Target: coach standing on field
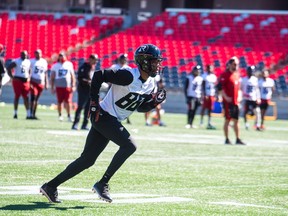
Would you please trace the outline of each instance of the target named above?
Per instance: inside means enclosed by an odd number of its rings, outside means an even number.
[[[233,126],[236,137],[236,144],[245,145],[245,143],[243,143],[239,137],[240,132],[239,129],[239,125],[238,121],[239,117],[239,100],[238,95],[239,97],[240,83],[240,76],[238,72],[239,62],[237,58],[233,56],[228,62],[227,66],[227,70],[221,74],[220,79],[220,84],[222,91],[223,102],[225,113],[224,133],[225,135],[226,141],[225,139],[225,144],[232,144],[228,136],[228,131],[230,120],[232,120],[234,124]]]
[[[72,127],[73,130],[78,130],[78,124],[80,120],[80,117],[82,109],[84,109],[84,117],[83,122],[81,128],[83,130],[89,130],[88,126],[87,128],[88,123],[88,119],[89,103],[90,100],[89,95],[91,83],[92,76],[95,69],[95,65],[98,61],[98,59],[99,59],[97,54],[91,54],[89,57],[88,61],[83,63],[79,68],[77,74],[78,86],[77,84],[78,100],[78,104],[77,109],[75,113],[75,118]]]

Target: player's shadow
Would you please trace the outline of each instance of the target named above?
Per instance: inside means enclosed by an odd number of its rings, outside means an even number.
[[[47,209],[49,208],[62,211],[67,211],[65,210],[72,209],[76,210],[78,209],[80,210],[85,208],[85,206],[66,207],[62,207],[58,205],[48,203],[40,202],[32,202],[29,204],[20,204],[8,205],[0,208],[0,210],[18,211],[28,211],[42,209]]]

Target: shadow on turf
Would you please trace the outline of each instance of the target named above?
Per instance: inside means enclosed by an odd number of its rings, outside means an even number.
[[[61,207],[54,204],[47,203],[41,202],[33,202],[30,204],[22,204],[8,205],[0,208],[0,210],[24,211],[28,211],[42,209],[49,209],[47,208],[58,210],[64,211],[72,209],[73,210],[82,209],[86,208],[84,206],[66,207]]]

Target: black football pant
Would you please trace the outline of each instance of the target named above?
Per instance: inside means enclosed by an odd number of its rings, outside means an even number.
[[[112,160],[105,173],[107,173],[112,177],[118,169],[119,169],[129,156],[133,154],[136,150],[136,146],[129,133],[125,128],[116,118],[101,110],[98,122],[92,122],[92,126],[88,134],[83,152],[82,152],[81,156],[69,165],[68,165],[66,169],[47,184],[52,187],[56,187],[86,169],[93,165],[100,154],[105,148],[110,140],[119,146],[119,148]]]
[[[194,120],[195,115],[199,106],[201,105],[200,98],[190,97],[188,97],[187,100],[188,109],[187,118],[188,116],[187,121],[187,123],[190,125],[192,125]]]
[[[78,85],[77,89],[78,95],[78,103],[77,108],[75,113],[75,117],[73,125],[76,125],[80,120],[81,112],[84,108],[84,119],[82,125],[82,127],[86,127],[88,123],[89,102],[90,100],[89,95],[90,87],[88,86],[84,86]]]

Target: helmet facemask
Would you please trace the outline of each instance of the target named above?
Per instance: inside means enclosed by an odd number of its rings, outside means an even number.
[[[162,71],[162,66],[161,61],[162,63],[162,57],[159,48],[154,45],[150,44],[147,44],[140,46],[135,52],[134,56],[135,62],[140,70],[141,70],[147,74],[152,77],[154,77]]]

